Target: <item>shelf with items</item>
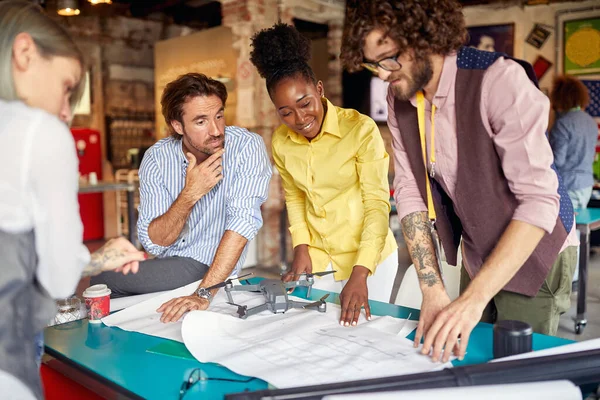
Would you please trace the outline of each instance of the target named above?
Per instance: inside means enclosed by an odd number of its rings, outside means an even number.
[[[139,178],[138,169],[120,169],[115,172],[115,181],[118,183],[126,183],[135,185],[136,189],[133,194],[134,222],[137,225],[138,210],[140,202],[139,195]],[[127,192],[121,191],[117,193],[116,199],[117,213],[117,220],[118,234],[121,235],[129,236],[129,226],[128,203]],[[139,243],[137,239],[131,241],[139,248]],[[134,232],[135,237],[137,238],[137,232]]]
[[[136,155],[140,148],[143,151],[154,144],[156,140],[155,129],[155,119],[154,112],[136,112],[123,110],[121,111],[114,111],[106,117],[107,135],[107,159],[112,163],[114,170],[125,168],[138,167],[136,160],[132,160],[132,154]]]

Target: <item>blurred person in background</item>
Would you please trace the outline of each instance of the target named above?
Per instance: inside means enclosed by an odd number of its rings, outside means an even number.
[[[596,151],[596,145],[598,137],[598,123],[584,110],[589,104],[589,95],[586,87],[576,78],[566,75],[555,77],[550,98],[556,115],[554,124],[550,132],[549,137],[554,156],[555,165],[564,183],[575,209],[586,209],[591,196],[594,182],[593,171],[593,164]]]
[[[24,0],[0,1],[0,253],[2,257],[0,268],[0,390],[15,396],[20,386],[26,397],[43,398],[37,361],[41,355],[36,349],[43,329],[56,312],[54,298],[65,298],[73,294],[82,274],[95,275],[105,271],[137,272],[139,262],[146,257],[124,238],[112,240],[91,256],[82,242],[83,231],[77,198],[78,186],[78,167],[74,141],[68,126],[72,118],[72,109],[79,99],[82,91],[81,79],[84,69],[84,57],[69,34],[36,5]]]

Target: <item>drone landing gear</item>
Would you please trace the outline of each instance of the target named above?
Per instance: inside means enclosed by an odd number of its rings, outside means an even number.
[[[259,313],[268,309],[268,305],[267,303],[251,308],[247,308],[249,307],[245,305],[241,305],[230,302],[227,303],[238,307],[237,312],[238,316],[242,319],[246,319],[248,317]]]

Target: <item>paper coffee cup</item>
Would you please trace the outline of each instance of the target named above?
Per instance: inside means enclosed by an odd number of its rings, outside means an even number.
[[[109,315],[110,307],[110,297],[111,291],[105,284],[97,284],[99,285],[94,285],[86,289],[83,293],[84,298],[89,321],[93,323],[99,323],[101,319]]]

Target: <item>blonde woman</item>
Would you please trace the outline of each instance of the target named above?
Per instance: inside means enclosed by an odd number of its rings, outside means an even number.
[[[55,312],[53,298],[67,297],[73,293],[82,273],[92,275],[109,270],[137,273],[138,263],[146,257],[124,239],[112,240],[91,256],[82,244],[82,229],[77,200],[77,161],[73,140],[67,125],[72,118],[71,109],[80,96],[84,63],[82,54],[64,29],[44,14],[41,8],[27,1],[8,0],[0,2],[0,255],[0,359],[0,391],[8,379],[19,380],[32,396],[43,398],[36,361],[36,338]]]

